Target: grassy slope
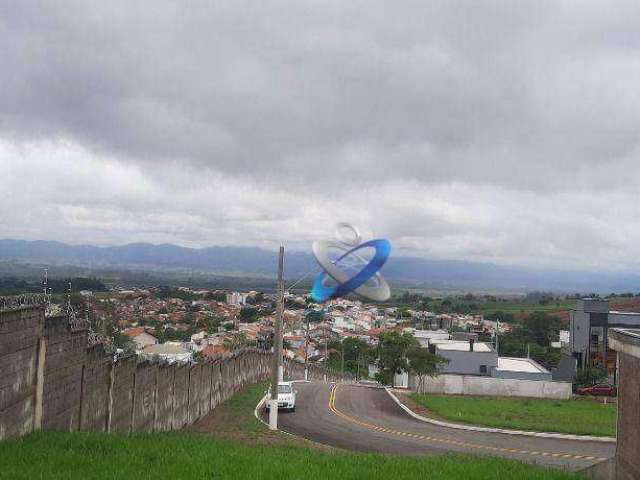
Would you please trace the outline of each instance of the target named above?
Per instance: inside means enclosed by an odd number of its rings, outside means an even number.
[[[410,396],[414,401],[428,409],[440,418],[470,424],[505,428],[602,436],[615,436],[616,424],[616,405],[611,404],[604,405],[589,399],[563,400],[523,399],[496,397],[481,397],[426,395],[414,395]]]
[[[324,479],[391,478],[395,480],[420,478],[439,479],[569,479],[578,477],[559,471],[545,470],[516,462],[486,457],[451,456],[435,457],[389,457],[374,455],[323,452],[307,448],[262,445],[254,446],[197,435],[180,433],[128,436],[93,433],[50,433],[30,435],[23,440],[0,443],[1,479],[63,479],[68,480],[132,478],[143,479],[249,479],[299,478]]]
[[[0,442],[0,479],[62,479],[67,480],[136,478],[141,479],[253,479],[291,478],[330,479],[392,478],[396,480],[422,478],[437,479],[575,479],[580,477],[563,472],[548,470],[514,461],[496,458],[455,455],[436,457],[404,457],[358,454],[313,448],[302,441],[270,431],[253,417],[253,410],[264,389],[264,384],[249,388],[216,409],[213,416],[195,425],[192,432],[175,432],[159,434],[111,435],[100,433],[70,433],[48,432],[34,434],[22,439]]]

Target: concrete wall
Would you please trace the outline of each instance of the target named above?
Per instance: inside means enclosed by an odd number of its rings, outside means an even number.
[[[271,372],[272,354],[250,348],[203,364],[175,365],[139,360],[135,355],[115,359],[105,353],[101,345],[87,347],[87,331],[72,330],[66,317],[45,318],[41,308],[31,307],[17,310],[0,312],[0,438],[23,435],[39,428],[69,431],[81,430],[105,430],[110,432],[159,431],[178,429],[193,423],[248,384],[269,379]],[[287,359],[284,363],[285,380],[304,379],[304,365]],[[327,375],[322,368],[314,365],[309,367],[309,379],[337,381],[338,375]]]
[[[174,392],[176,364],[172,365],[161,365],[157,371],[157,390],[162,393],[156,397],[155,431],[167,431],[173,429],[174,419],[175,399]]]
[[[111,386],[109,394],[109,401],[110,407],[108,427],[108,431],[126,432],[130,431],[133,408],[135,377],[137,360],[134,355],[127,358],[123,358],[113,363],[111,373]]]
[[[80,429],[85,430],[106,430],[108,425],[109,401],[109,394],[112,362],[104,353],[102,345],[97,345],[87,350],[86,361],[83,368],[80,425]]]
[[[44,372],[43,407],[42,428],[52,430],[74,431],[79,429],[80,421],[83,369],[86,358],[87,342],[87,332],[83,330],[74,331],[69,328],[67,317],[47,318],[44,327],[44,337],[46,344],[46,350]]]
[[[0,319],[0,439],[4,437],[23,435],[33,430],[35,421],[36,379],[39,343],[44,317],[43,312],[39,310],[19,310],[4,313]]]
[[[542,381],[553,381],[551,372],[546,373],[542,372],[531,372],[511,371],[507,371],[503,370],[493,369],[490,375],[495,378],[506,379],[517,379],[521,380]]]
[[[174,407],[173,414],[174,418],[173,425],[173,429],[179,429],[188,424],[189,385],[189,381],[190,367],[187,365],[180,365],[175,367],[174,385],[173,389],[174,399]]]
[[[640,478],[640,358],[619,351],[619,392],[618,405],[617,444],[616,461],[618,473],[618,478]]]
[[[465,395],[496,396],[506,396],[540,398],[567,399],[571,398],[572,392],[572,384],[567,382],[539,381],[495,378],[479,376],[442,374],[435,378],[427,377],[419,393]],[[410,383],[410,388],[417,389],[417,379],[412,377]]]
[[[141,431],[153,431],[155,426],[156,398],[157,389],[156,380],[156,376],[158,369],[158,365],[145,361],[136,364],[133,413],[132,426],[132,430]]]

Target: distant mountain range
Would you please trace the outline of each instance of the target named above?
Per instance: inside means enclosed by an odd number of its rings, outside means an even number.
[[[277,263],[277,252],[253,247],[224,247],[218,246],[196,249],[167,244],[160,245],[136,243],[113,247],[77,246],[51,241],[30,241],[6,239],[0,241],[0,261],[24,264],[80,266],[91,269],[121,269],[139,271],[179,271],[238,276],[273,276]],[[392,256],[382,270],[392,286],[415,287],[432,289],[487,290],[493,289],[520,292],[531,290],[546,290],[587,293],[591,292],[640,291],[640,276],[636,275],[584,271],[502,266],[485,263]],[[311,254],[303,252],[288,252],[286,258],[286,275],[289,280],[294,280],[306,274],[320,270]]]

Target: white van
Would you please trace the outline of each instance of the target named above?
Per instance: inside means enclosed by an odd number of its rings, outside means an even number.
[[[296,401],[296,391],[293,387],[293,382],[279,382],[278,385],[278,409],[287,410],[293,412],[295,411]],[[269,399],[271,398],[270,391],[272,390],[270,389],[265,393],[269,393]],[[267,401],[266,408],[269,409],[269,404]]]

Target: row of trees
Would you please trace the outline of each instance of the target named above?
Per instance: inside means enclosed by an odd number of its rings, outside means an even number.
[[[394,376],[403,372],[409,372],[417,377],[420,388],[428,376],[437,376],[440,367],[446,363],[447,359],[434,354],[427,349],[421,347],[413,335],[407,333],[401,334],[393,331],[381,333],[379,337],[379,343],[377,347],[373,347],[358,339],[348,337],[341,341],[333,341],[328,344],[329,354],[327,362],[328,368],[333,371],[343,371],[358,377],[367,376],[368,364],[375,362],[378,368],[378,372],[375,377],[376,381],[386,385],[393,384]]]
[[[562,326],[561,320],[556,316],[537,311],[525,316],[520,323],[512,324],[510,332],[499,336],[499,352],[501,356],[524,357],[529,356],[538,362],[549,368],[557,366],[561,356],[560,350],[556,348],[551,348],[551,342],[558,338],[558,333]]]
[[[377,351],[378,355],[377,362],[378,372],[374,378],[379,382],[386,385],[393,384],[394,376],[403,372],[408,372],[416,376],[418,380],[418,389],[422,387],[427,376],[437,376],[440,367],[448,362],[449,360],[432,353],[427,349],[421,347],[415,337],[408,333],[401,334],[393,331],[380,334]]]

